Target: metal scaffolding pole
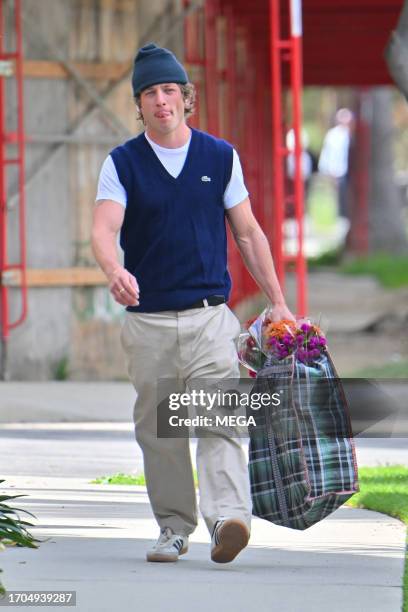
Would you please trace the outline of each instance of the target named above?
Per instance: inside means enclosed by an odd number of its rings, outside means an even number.
[[[302,11],[301,0],[289,0],[290,20],[290,32],[286,40],[281,33],[281,4],[284,0],[269,0],[270,34],[270,61],[272,94],[271,98],[273,155],[272,160],[273,183],[274,237],[273,252],[278,278],[284,291],[286,266],[294,264],[296,278],[297,300],[296,312],[300,316],[305,316],[307,312],[306,277],[306,262],[303,243],[304,187],[303,183],[301,134],[302,110],[301,102],[302,86]],[[284,142],[285,118],[283,110],[283,66],[286,61],[289,65],[290,73],[290,89],[292,105],[292,125],[295,143],[294,152],[294,187],[292,195],[287,193],[284,168],[289,150]],[[293,204],[297,231],[297,250],[295,255],[286,255],[284,251],[283,227],[286,211],[286,206],[289,202]]]
[[[25,166],[24,147],[25,137],[24,133],[23,76],[22,64],[23,58],[21,8],[21,0],[14,0],[13,31],[15,42],[15,51],[7,51],[5,44],[6,36],[4,4],[0,3],[0,59],[5,70],[0,75],[0,278],[1,342],[2,346],[0,370],[0,379],[4,380],[7,376],[7,347],[10,331],[22,323],[27,315],[26,253],[25,186]],[[17,170],[18,180],[18,188],[19,250],[20,262],[10,264],[8,256],[8,221],[7,210],[8,190],[7,171],[10,166],[14,166]],[[9,271],[19,271],[21,276],[21,284],[19,288],[21,293],[21,313],[14,321],[10,321],[9,304],[9,287],[2,281]],[[8,131],[6,107],[6,79],[15,77],[16,87],[16,100],[17,126],[15,131]],[[11,157],[7,153],[10,144],[16,145],[17,154]]]

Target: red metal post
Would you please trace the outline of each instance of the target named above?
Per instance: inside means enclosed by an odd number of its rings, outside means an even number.
[[[21,12],[21,0],[15,0],[15,19],[16,41],[16,76],[17,98],[17,128],[16,139],[18,150],[18,157],[19,161],[18,168],[19,177],[18,181],[19,199],[19,234],[20,256],[20,263],[15,266],[21,272],[21,284],[22,306],[21,314],[19,318],[8,325],[10,330],[21,324],[25,319],[27,315],[27,295],[26,272],[26,218],[25,195],[25,152],[24,143],[25,139],[24,130],[24,105],[23,50],[22,23]]]
[[[6,163],[5,165],[6,149],[5,118],[5,78],[0,76],[0,272],[2,276],[7,260],[7,229],[6,184]],[[8,300],[7,287],[0,281],[1,337],[2,343],[3,361],[4,357],[5,343],[8,337]],[[4,57],[4,39],[2,35],[4,31],[4,4],[0,1],[0,57]]]
[[[307,271],[303,243],[304,190],[304,182],[302,166],[302,146],[301,131],[302,109],[302,49],[301,45],[302,39],[302,25],[301,0],[290,0],[292,57],[291,66],[291,82],[293,113],[293,125],[295,145],[294,154],[295,165],[294,182],[294,193],[295,215],[298,231],[297,250],[295,263],[297,280],[297,313],[301,316],[305,316],[307,312],[306,277]]]
[[[225,108],[226,126],[226,139],[236,147],[237,142],[237,124],[236,120],[237,98],[237,90],[236,83],[237,79],[236,64],[236,30],[235,15],[230,3],[224,7],[223,14],[226,20],[226,51],[225,76],[227,91]],[[231,304],[234,304],[244,297],[242,283],[242,277],[243,273],[240,254],[230,231],[228,231],[228,260],[229,268],[233,281],[233,290],[231,298]]]
[[[23,51],[21,5],[21,0],[14,0],[14,27],[16,50],[8,53],[4,45],[5,35],[5,28],[4,3],[0,3],[0,60],[14,60],[14,73],[16,85],[17,109],[17,128],[15,132],[8,132],[6,122],[6,75],[0,76],[0,237],[1,241],[0,250],[0,298],[1,320],[2,360],[1,374],[4,378],[6,345],[10,331],[23,322],[27,315],[26,253],[26,240],[25,229],[26,225],[25,206],[25,193],[24,118],[23,65]],[[7,166],[12,164],[17,167],[18,180],[19,249],[21,262],[12,264],[8,260],[8,241],[7,202],[8,198],[7,181]],[[21,307],[21,315],[13,322],[9,321],[9,303],[8,286],[4,283],[5,275],[12,270],[20,271]],[[7,157],[7,145],[11,143],[17,145],[17,157]]]
[[[285,264],[295,263],[297,298],[297,315],[304,316],[307,311],[306,286],[306,264],[303,243],[303,227],[304,191],[302,165],[301,124],[302,111],[301,104],[302,82],[302,68],[301,37],[302,31],[301,0],[290,0],[290,32],[288,40],[282,39],[280,23],[281,16],[280,0],[269,0],[270,29],[270,55],[272,102],[273,172],[274,245],[273,251],[276,270],[283,292],[285,283]],[[292,105],[292,120],[295,138],[294,156],[295,160],[294,190],[293,195],[287,196],[284,167],[288,151],[283,142],[283,129],[284,125],[282,69],[283,62],[288,62],[290,67],[290,86]],[[283,224],[285,217],[285,206],[287,202],[293,202],[297,229],[297,250],[294,256],[284,255]]]
[[[256,202],[256,175],[258,162],[257,158],[256,123],[258,119],[255,107],[255,89],[256,85],[254,77],[254,71],[247,68],[253,63],[250,30],[248,26],[244,31],[246,68],[243,75],[243,97],[245,112],[245,123],[244,127],[245,141],[245,150],[241,152],[244,154],[246,159],[245,168],[245,178],[249,192],[253,195]],[[246,268],[242,264],[243,297],[250,295],[253,290],[256,286],[252,277]]]
[[[256,181],[256,206],[257,218],[262,228],[267,234],[266,219],[266,204],[264,196],[265,190],[265,174],[264,170],[265,158],[265,135],[264,91],[264,87],[256,86],[254,92],[255,100],[254,98],[256,115],[255,128],[255,135],[257,146],[257,151],[256,162],[257,166]],[[255,61],[255,73],[257,82],[262,83],[265,68],[264,55],[264,48],[260,46],[258,42],[253,40],[252,45],[254,49]]]
[[[284,290],[283,232],[284,208],[284,178],[282,157],[283,153],[282,128],[282,110],[281,106],[282,96],[281,64],[280,55],[280,21],[279,0],[269,0],[270,44],[271,97],[272,132],[271,136],[273,144],[272,160],[273,192],[274,226],[274,236],[272,250],[276,272],[283,292]]]
[[[218,97],[217,51],[216,10],[216,0],[206,0],[204,7],[205,21],[205,75],[206,85],[205,89],[206,93],[207,125],[208,132],[216,136],[219,134]]]
[[[188,65],[190,72],[195,68],[204,66],[204,61],[200,56],[199,40],[200,36],[199,25],[199,20],[202,9],[197,9],[184,20],[184,62]],[[200,120],[201,106],[200,102],[203,89],[203,83],[202,74],[198,80],[192,79],[196,87],[196,93],[195,112],[188,120],[189,125],[196,128],[200,128]],[[190,0],[184,0],[183,4],[186,9],[190,4]],[[191,80],[191,74],[189,76]]]
[[[227,119],[227,137],[234,145],[236,142],[236,133],[237,129],[236,120],[236,112],[237,98],[236,81],[237,77],[236,70],[236,50],[235,46],[236,40],[236,31],[235,16],[232,7],[228,4],[225,9],[224,13],[226,18],[226,72],[227,94],[227,107],[226,111]]]

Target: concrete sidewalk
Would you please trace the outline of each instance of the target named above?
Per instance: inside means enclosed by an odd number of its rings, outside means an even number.
[[[35,536],[51,538],[37,550],[10,548],[0,558],[4,581],[9,590],[76,590],[77,610],[101,612],[140,610],[166,612],[170,610],[202,612],[210,610],[249,611],[312,612],[329,609],[333,612],[397,612],[401,611],[403,565],[405,542],[405,526],[398,521],[379,513],[343,507],[322,522],[303,532],[293,531],[254,518],[250,546],[231,564],[218,565],[211,562],[209,556],[209,536],[202,520],[191,538],[190,551],[175,564],[145,563],[145,549],[158,534],[143,487],[90,485],[88,479],[40,477],[12,477],[9,482],[14,493],[25,493],[28,497],[19,499],[19,506],[33,512],[37,516]]]

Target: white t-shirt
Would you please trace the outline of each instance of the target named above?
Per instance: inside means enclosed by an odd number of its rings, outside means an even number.
[[[304,180],[308,180],[312,173],[312,159],[310,154],[306,151],[302,151],[301,156],[301,168],[302,176]],[[286,165],[288,177],[293,180],[295,175],[295,156],[293,152],[290,152],[287,157]]]
[[[350,132],[347,126],[342,125],[338,125],[328,131],[324,139],[323,145],[318,164],[319,171],[323,174],[338,178],[346,175],[348,170],[348,158],[350,142]]]
[[[107,199],[112,200],[121,204],[126,207],[127,199],[127,195],[125,190],[119,179],[112,157],[109,155],[105,160],[102,166],[99,178],[96,200]],[[160,161],[169,173],[175,178],[179,175],[184,165],[191,139],[184,145],[178,148],[167,148],[160,146],[151,140],[145,132],[144,134],[147,140]],[[233,162],[231,178],[224,192],[224,208],[229,209],[240,203],[249,195],[244,182],[242,169],[237,152],[233,149]]]

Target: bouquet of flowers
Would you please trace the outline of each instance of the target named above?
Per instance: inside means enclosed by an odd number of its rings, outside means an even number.
[[[254,377],[265,365],[268,359],[269,364],[276,363],[292,356],[297,360],[305,364],[310,364],[319,359],[327,349],[327,341],[319,326],[304,318],[293,321],[284,319],[278,322],[272,322],[270,308],[266,308],[260,315],[246,322],[244,331],[238,338],[238,354],[240,362],[249,370],[250,376]]]

